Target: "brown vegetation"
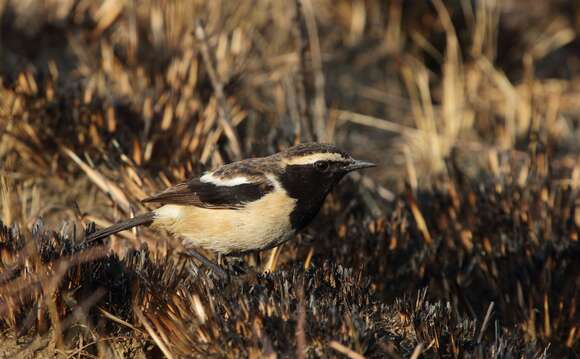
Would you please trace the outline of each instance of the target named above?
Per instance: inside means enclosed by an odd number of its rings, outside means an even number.
[[[580,4],[576,1],[440,1],[422,2],[357,0],[233,1],[0,0],[0,305],[3,355],[81,357],[339,357],[471,357],[478,358],[580,356],[580,56]],[[380,163],[378,170],[344,179],[311,228],[281,249],[228,261],[230,273],[265,272],[257,277],[241,274],[231,281],[220,280],[172,254],[167,235],[147,229],[124,233],[108,242],[85,244],[84,234],[144,210],[142,198],[180,180],[242,157],[270,154],[295,142],[313,140],[334,142],[360,157]]]

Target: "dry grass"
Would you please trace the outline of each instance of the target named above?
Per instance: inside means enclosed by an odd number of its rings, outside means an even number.
[[[580,354],[579,278],[580,176],[580,114],[579,4],[561,1],[446,1],[423,2],[342,0],[250,1],[131,1],[95,0],[30,1],[0,0],[0,221],[0,305],[3,336],[2,354],[121,357],[191,356],[246,357],[460,357],[485,358],[571,356]],[[378,170],[350,177],[328,201],[313,229],[280,249],[230,265],[232,271],[252,268],[273,273],[228,283],[203,274],[182,259],[173,258],[167,236],[146,229],[121,234],[108,245],[83,243],[84,233],[144,210],[138,200],[164,187],[212,167],[247,156],[269,154],[292,143],[311,140],[331,141],[381,165]]]

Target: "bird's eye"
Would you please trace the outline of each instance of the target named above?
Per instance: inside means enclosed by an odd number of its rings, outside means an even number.
[[[325,172],[329,170],[329,166],[330,167],[328,162],[320,161],[314,164],[316,169],[320,172]]]

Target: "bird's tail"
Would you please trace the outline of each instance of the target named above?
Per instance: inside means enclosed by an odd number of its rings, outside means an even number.
[[[149,212],[142,214],[138,215],[130,219],[114,224],[109,227],[95,232],[90,234],[86,237],[86,241],[91,242],[111,235],[125,230],[130,229],[138,225],[147,224],[151,224],[155,216],[154,212]]]

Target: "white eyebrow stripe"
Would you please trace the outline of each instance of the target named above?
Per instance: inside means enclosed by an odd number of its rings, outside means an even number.
[[[243,184],[251,183],[250,179],[242,176],[230,178],[220,178],[213,175],[215,174],[209,172],[200,177],[200,181],[205,183],[209,183],[213,184],[217,186],[223,186],[230,187],[237,186]]]
[[[349,160],[345,158],[340,154],[338,153],[317,153],[304,156],[287,159],[284,161],[288,165],[303,165],[312,164],[319,161],[336,161],[345,162]]]

